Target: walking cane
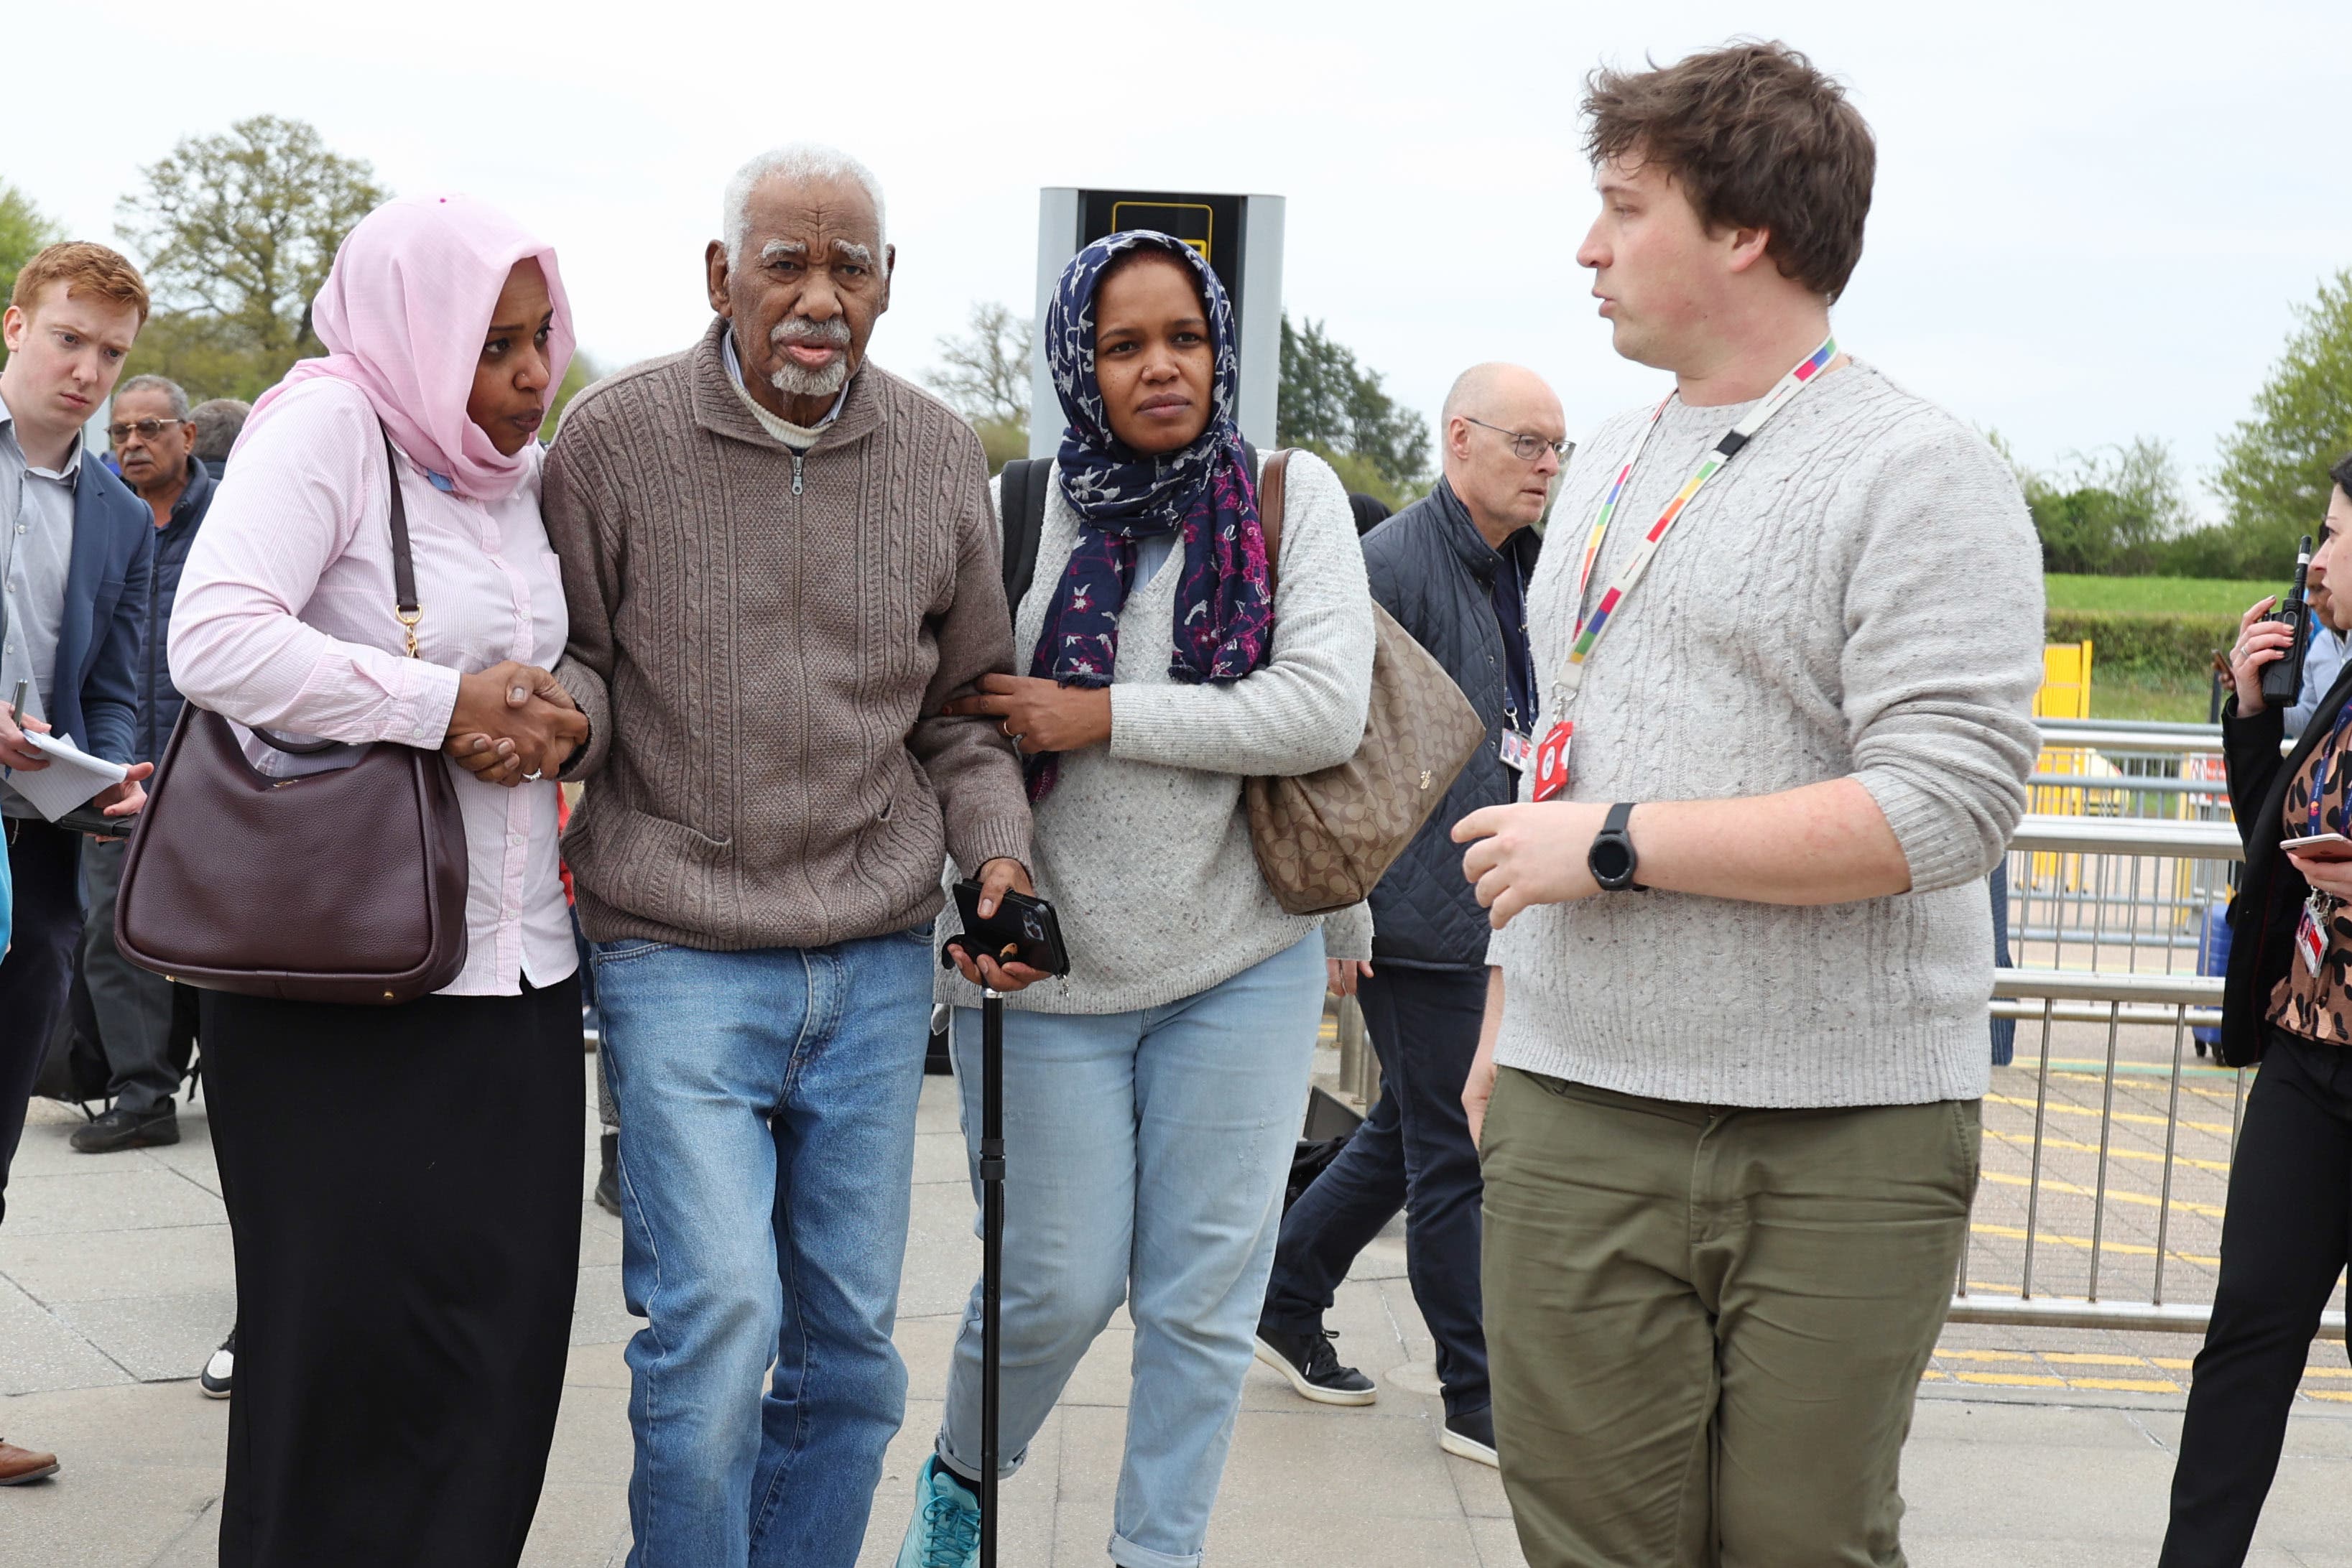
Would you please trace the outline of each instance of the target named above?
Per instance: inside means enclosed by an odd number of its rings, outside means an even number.
[[[1000,993],[990,988],[982,992],[982,1133],[979,1168],[982,1192],[983,1250],[982,1346],[982,1360],[979,1568],[996,1568],[998,1529],[1000,1326],[1005,1160],[1003,1122],[1003,1000]]]

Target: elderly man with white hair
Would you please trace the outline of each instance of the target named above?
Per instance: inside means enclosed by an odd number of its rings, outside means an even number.
[[[865,359],[895,266],[878,183],[860,163],[829,148],[795,145],[753,159],[733,179],[706,266],[714,321],[694,347],[600,382],[572,403],[547,463],[544,506],[572,614],[569,651],[557,674],[592,724],[564,778],[594,780],[564,842],[596,971],[611,1088],[619,1108],[625,1299],[648,1322],[631,1342],[634,1568],[763,1564],[848,1568],[856,1558],[887,1445],[902,1420],[907,1375],[891,1339],[908,1206],[943,857],[982,883],[988,904],[1009,887],[1029,892],[1030,818],[1014,749],[987,719],[943,716],[949,701],[1011,665],[1011,641],[982,444],[948,408]]]

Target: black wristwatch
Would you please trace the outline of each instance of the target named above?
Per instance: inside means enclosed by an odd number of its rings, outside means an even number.
[[[1640,890],[1634,880],[1639,861],[1627,828],[1634,803],[1622,801],[1612,806],[1588,852],[1588,867],[1601,889],[1608,891]]]

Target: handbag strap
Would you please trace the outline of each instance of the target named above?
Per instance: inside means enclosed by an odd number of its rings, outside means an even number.
[[[1268,580],[1267,600],[1271,606],[1277,590],[1277,565],[1280,552],[1286,465],[1291,449],[1279,449],[1267,455],[1258,478],[1258,500],[1259,518],[1266,555]]]
[[[386,433],[384,441],[390,481],[390,524],[397,617],[405,630],[405,653],[412,659],[419,656],[416,631],[422,613],[417,593],[404,500],[398,476],[398,455]]]
[[[406,655],[413,659],[419,656],[416,630],[421,615],[404,500],[398,476],[399,456],[387,434],[383,435],[390,486],[390,530],[392,540],[396,616],[404,628]],[[346,743],[325,739],[305,742],[292,740],[259,726],[252,726],[251,732],[277,750],[299,756],[317,755],[338,747]]]

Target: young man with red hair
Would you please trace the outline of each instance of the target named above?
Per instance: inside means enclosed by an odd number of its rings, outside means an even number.
[[[52,730],[107,760],[134,765],[130,778],[100,793],[92,804],[126,820],[145,802],[142,784],[152,765],[136,762],[137,665],[156,534],[148,507],[83,443],[83,426],[105,405],[150,308],[147,292],[135,268],[113,250],[73,241],[43,249],[18,273],[0,328],[8,358],[0,371],[0,768],[26,773],[51,766],[24,734]],[[5,833],[15,893],[14,940],[0,967],[0,1216],[4,1219],[5,1182],[40,1059],[65,999],[82,922],[79,895],[79,835],[54,826],[4,779],[0,779],[0,833]]]
[[[1643,73],[1596,72],[1585,102],[1601,210],[1580,250],[1619,354],[1674,374],[1667,396],[1601,426],[1566,474],[1528,608],[1542,712],[1520,801],[1472,813],[1454,831],[1494,925],[1487,1020],[1465,1104],[1483,1135],[1486,1312],[1496,1448],[1530,1564],[1901,1563],[1897,1468],[1918,1380],[1946,1315],[1976,1183],[1992,936],[1983,886],[2025,804],[2042,632],[2039,549],[2023,504],[2001,460],[1968,426],[1839,349],[1829,317],[1860,255],[1875,162],[1871,132],[1837,86],[1782,45],[1738,45]]]

